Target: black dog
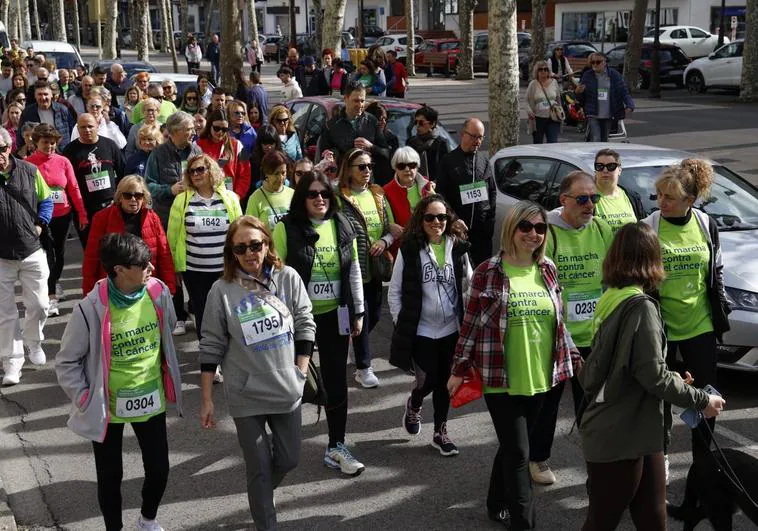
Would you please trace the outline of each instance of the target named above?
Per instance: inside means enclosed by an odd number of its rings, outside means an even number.
[[[731,473],[723,465],[723,459],[718,451],[714,451],[705,459],[699,459],[691,466],[687,476],[685,498],[681,506],[667,505],[667,512],[673,518],[684,522],[684,531],[693,531],[700,521],[708,518],[716,531],[731,531],[733,514],[739,509],[754,523],[758,526],[758,506],[751,500],[758,500],[758,459],[738,450],[728,448],[723,450],[726,460],[744,488],[744,492],[730,479]]]

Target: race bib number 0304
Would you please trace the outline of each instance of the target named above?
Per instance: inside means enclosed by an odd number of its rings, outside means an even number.
[[[487,183],[484,181],[475,181],[475,182],[459,186],[462,205],[472,204],[489,200],[488,196]]]
[[[159,412],[162,407],[160,391],[155,384],[152,391],[138,390],[123,390],[118,393],[116,401],[116,416],[123,418],[131,418],[140,417],[154,413]]]

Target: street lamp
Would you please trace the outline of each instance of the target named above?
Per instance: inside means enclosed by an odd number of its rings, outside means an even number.
[[[650,96],[653,98],[661,98],[660,79],[660,4],[660,0],[656,0],[656,4],[654,16],[654,38],[652,58],[652,67],[650,87]]]

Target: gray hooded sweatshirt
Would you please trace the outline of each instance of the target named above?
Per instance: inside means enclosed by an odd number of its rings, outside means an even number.
[[[305,378],[295,364],[295,341],[315,341],[316,326],[312,314],[312,306],[302,279],[292,267],[285,266],[281,269],[272,269],[264,281],[258,282],[248,276],[241,281],[242,273],[232,282],[220,279],[214,283],[208,295],[203,322],[199,359],[200,364],[222,364],[224,376],[224,389],[231,417],[240,417],[288,413],[297,408],[301,402]],[[273,298],[276,320],[280,318],[281,334],[248,345],[243,331],[241,315],[252,306],[267,304]]]

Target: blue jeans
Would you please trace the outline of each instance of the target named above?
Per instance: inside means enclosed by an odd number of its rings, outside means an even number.
[[[609,117],[604,119],[593,117],[588,117],[588,142],[607,142],[610,128],[611,120]]]
[[[215,63],[211,62],[211,76],[214,86],[218,85],[220,69],[219,63]]]
[[[535,130],[532,135],[533,135],[533,144],[542,144],[545,137],[546,137],[548,143],[557,143],[561,127],[561,124],[549,118],[535,117]]]

